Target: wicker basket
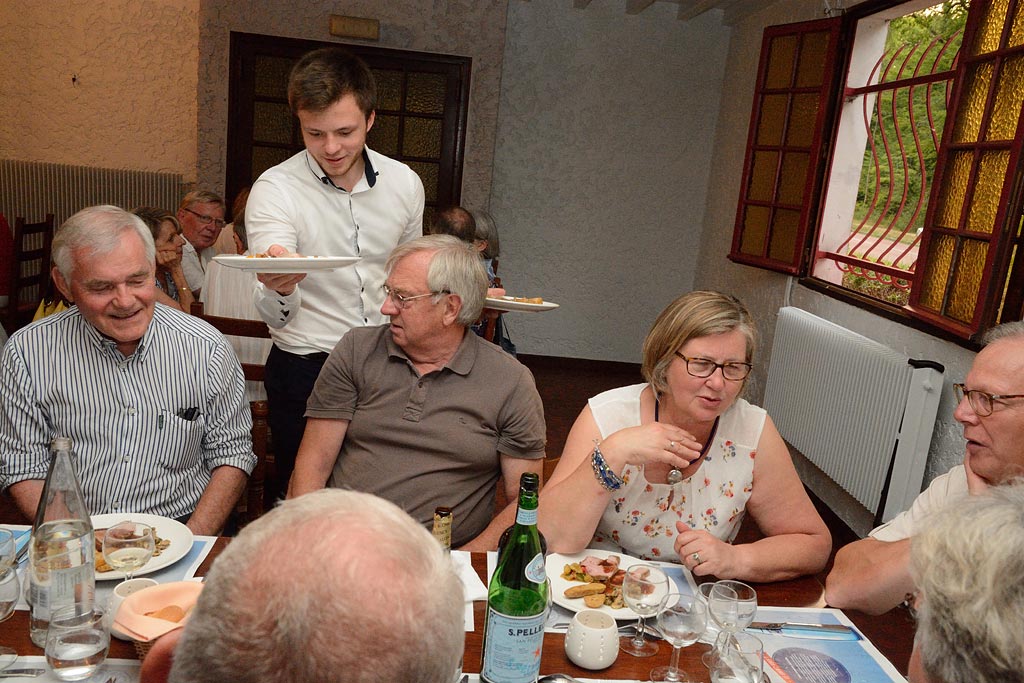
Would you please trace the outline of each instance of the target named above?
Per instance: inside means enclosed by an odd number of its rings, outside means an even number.
[[[154,641],[143,642],[132,640],[138,658],[140,661],[144,659],[152,647]]]

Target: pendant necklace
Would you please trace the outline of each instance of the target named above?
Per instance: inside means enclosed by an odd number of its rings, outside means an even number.
[[[699,460],[704,458],[715,436],[720,419],[716,417],[710,434],[706,442],[703,446],[700,452]],[[683,479],[682,471],[678,468],[673,466],[666,478],[667,484],[672,485],[680,483]],[[654,421],[659,422],[659,410],[660,402],[657,394],[655,397],[655,410]]]

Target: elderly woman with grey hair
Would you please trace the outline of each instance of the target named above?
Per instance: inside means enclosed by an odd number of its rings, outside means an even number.
[[[949,507],[931,517],[924,531],[913,538],[911,545],[911,572],[918,588],[919,624],[909,671],[911,683],[1000,683],[1024,681],[1024,482],[1018,480],[1014,484],[990,489],[986,494],[969,497],[957,505]]]

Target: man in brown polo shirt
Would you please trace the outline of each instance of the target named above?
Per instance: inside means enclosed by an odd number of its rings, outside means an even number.
[[[434,508],[443,505],[453,508],[453,545],[477,549],[494,548],[503,529],[511,523],[515,504],[492,520],[496,483],[502,475],[508,500],[515,500],[522,472],[542,472],[545,432],[542,403],[529,370],[499,348],[466,331],[479,318],[488,284],[478,253],[454,237],[433,234],[398,246],[386,263],[385,301],[380,311],[390,317],[390,325],[353,329],[342,338],[324,365],[307,405],[307,423],[289,489],[289,498],[327,486],[348,488],[373,493],[396,503],[426,526],[431,522]]]

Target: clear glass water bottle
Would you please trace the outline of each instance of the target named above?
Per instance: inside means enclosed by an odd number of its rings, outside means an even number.
[[[72,439],[56,436],[51,445],[51,461],[40,498],[32,531],[29,553],[29,581],[30,637],[37,646],[44,647],[51,613],[62,608],[73,607],[83,613],[92,609],[95,595],[94,533],[89,514],[71,459]]]

